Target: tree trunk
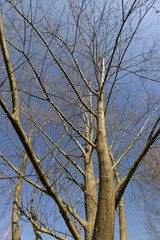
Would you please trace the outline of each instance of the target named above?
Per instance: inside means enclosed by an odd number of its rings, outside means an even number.
[[[114,236],[115,211],[115,203],[114,182],[114,178],[112,170],[112,167],[109,154],[107,140],[105,122],[103,95],[104,68],[104,61],[102,58],[102,69],[101,92],[98,100],[97,115],[97,150],[99,165],[99,193],[97,213],[96,218],[92,240],[113,240]]]
[[[91,240],[92,238],[94,225],[95,221],[97,205],[97,197],[96,182],[95,180],[93,166],[92,161],[92,157],[90,153],[89,151],[85,159],[85,198],[85,202],[86,218],[88,225],[88,226],[85,232],[85,240]]]
[[[12,210],[12,240],[20,240],[19,225],[18,210],[18,206],[20,195],[22,185],[22,181],[23,179],[21,175],[20,175],[18,179],[18,181],[16,187],[13,203]],[[27,157],[27,156],[26,154],[22,162],[20,170],[20,174],[22,174],[25,164]]]
[[[125,215],[124,208],[123,199],[122,197],[119,203],[119,218],[120,234],[120,240],[127,240],[127,235],[126,224]]]
[[[19,227],[18,211],[18,199],[17,194],[16,192],[14,199],[12,209],[12,240],[20,240]]]
[[[87,228],[85,230],[85,240],[91,240],[92,238],[95,220],[96,215],[97,203],[97,196],[96,183],[94,173],[92,158],[92,148],[89,143],[86,142],[86,151],[84,159],[85,171],[85,205],[86,219],[88,224]],[[86,115],[86,132],[85,136],[91,141],[93,136],[91,115]]]
[[[123,198],[121,198],[119,202],[118,209],[119,207],[119,220],[120,236],[120,240],[127,240],[127,233],[126,224],[125,213],[124,209]],[[114,168],[115,177],[117,184],[117,186],[120,182],[120,178],[118,172],[117,167]],[[110,155],[112,160],[112,164],[115,165],[115,160],[111,152],[110,151]]]
[[[36,230],[39,229],[35,227],[37,226],[38,228],[38,225],[36,215],[34,209],[34,200],[36,193],[36,187],[33,195],[33,196],[31,200],[31,210],[30,210],[32,218],[35,224],[34,226],[32,223],[33,228],[36,238],[36,240],[42,240],[41,234],[40,231]]]

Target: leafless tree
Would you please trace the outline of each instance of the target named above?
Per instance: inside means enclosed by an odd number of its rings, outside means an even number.
[[[19,176],[20,188],[13,193],[15,199],[18,190],[18,201],[16,199],[16,217],[18,212],[32,224],[36,239],[42,239],[45,233],[57,239],[114,240],[115,212],[118,206],[121,240],[127,240],[123,198],[126,189],[150,148],[154,144],[158,142],[160,133],[159,122],[159,100],[156,89],[159,84],[159,66],[157,62],[158,41],[153,41],[147,31],[151,25],[146,19],[155,19],[156,0],[109,1],[79,0],[57,1],[8,1],[1,2],[0,43],[2,52],[1,59],[1,88],[0,92],[2,145],[2,150],[0,154],[3,172],[9,169]],[[19,240],[20,236],[12,231],[12,239]],[[29,160],[25,166],[25,171],[23,171],[23,156]],[[30,139],[30,126],[32,126],[32,138]],[[18,227],[18,218],[15,223]],[[16,220],[13,216],[12,223]],[[4,140],[6,137],[7,147]]]
[[[159,229],[160,213],[159,201],[160,189],[159,185],[160,177],[160,160],[159,156],[160,156],[159,150],[159,146],[155,145],[148,153],[144,160],[144,171],[141,172],[139,176],[141,180],[140,185],[141,189],[143,189],[144,208],[145,210],[146,224],[148,231],[150,235],[150,239],[156,239],[156,240],[160,239],[160,227]]]

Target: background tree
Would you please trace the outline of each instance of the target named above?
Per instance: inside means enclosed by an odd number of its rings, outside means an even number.
[[[10,174],[16,172],[23,181],[21,185],[21,199],[17,203],[20,214],[31,222],[37,239],[43,238],[42,232],[58,239],[110,240],[114,238],[115,211],[119,206],[120,238],[123,240],[127,238],[124,220],[124,209],[122,197],[127,187],[151,146],[157,142],[160,133],[159,122],[159,100],[156,89],[159,83],[159,68],[156,57],[158,52],[158,42],[152,40],[146,30],[149,25],[145,19],[154,17],[156,9],[156,1],[151,0],[145,1],[77,1],[60,2],[54,1],[36,1],[3,1],[1,5],[4,30],[1,19],[0,28],[0,41],[2,52],[1,64],[2,68],[1,93],[0,103],[1,109],[2,153],[0,153],[2,170],[3,174],[9,170]],[[21,166],[25,153],[28,160],[25,166],[25,174],[22,175]],[[29,135],[32,128],[32,137],[29,141]],[[20,235],[16,235],[13,239],[18,239]],[[12,188],[10,183],[7,189]],[[15,195],[15,190],[10,196]]]
[[[155,145],[148,153],[144,161],[144,168],[145,170],[140,174],[141,180],[142,178],[140,185],[141,189],[143,189],[144,209],[145,209],[146,225],[151,239],[160,239],[160,234],[159,223],[160,217],[159,198],[160,190],[159,186],[160,174],[160,170],[159,165],[160,167],[159,152],[159,147]]]

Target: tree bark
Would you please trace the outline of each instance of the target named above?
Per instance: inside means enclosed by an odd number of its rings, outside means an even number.
[[[85,230],[85,240],[91,240],[92,238],[95,220],[96,216],[97,202],[97,196],[96,183],[94,173],[92,158],[92,151],[91,146],[87,143],[86,142],[86,147],[85,166],[85,207],[86,213],[87,227]],[[87,138],[91,138],[92,133],[90,133],[89,128],[89,124],[90,124],[88,119],[87,117],[86,136]]]
[[[114,236],[115,211],[115,207],[114,184],[114,178],[109,154],[107,141],[105,121],[104,108],[103,93],[103,89],[101,89],[98,101],[97,114],[97,150],[99,165],[99,190],[98,205],[96,218],[93,235],[92,240],[113,240]],[[103,88],[104,74],[104,61],[102,58],[102,76],[101,85]]]
[[[41,234],[40,231],[38,231],[39,226],[38,228],[37,218],[34,210],[34,201],[36,193],[36,189],[37,191],[36,187],[33,195],[33,196],[31,200],[31,201],[30,205],[31,203],[30,209],[31,215],[34,222],[34,225],[32,224],[35,235],[36,236],[36,240],[42,240]]]
[[[17,89],[16,85],[16,81],[14,76],[14,72],[13,71],[12,66],[9,55],[7,47],[4,33],[3,28],[1,14],[0,17],[0,43],[3,56],[3,57],[5,64],[9,80],[11,92],[12,100],[12,114],[14,117],[14,119],[19,119],[19,105]]]
[[[14,197],[12,209],[12,240],[20,240],[19,224],[18,209],[18,205],[20,197],[20,195],[22,184],[22,180],[23,180],[22,176],[20,175],[18,179],[18,182],[17,183],[15,192]],[[20,170],[20,174],[22,174],[22,173],[24,169],[25,164],[27,157],[27,156],[26,154],[22,162]]]
[[[126,224],[125,213],[124,208],[123,197],[122,197],[119,202],[118,209],[119,207],[119,220],[120,236],[120,240],[127,240],[127,233]],[[117,184],[117,186],[120,182],[120,178],[118,172],[117,167],[114,168],[115,177]],[[111,152],[110,151],[110,155],[112,160],[112,164],[115,165],[115,160]]]
[[[123,199],[122,197],[119,203],[119,218],[120,234],[120,240],[127,240],[127,235],[126,224],[125,215],[124,208]]]

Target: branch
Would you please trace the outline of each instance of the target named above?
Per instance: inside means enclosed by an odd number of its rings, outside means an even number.
[[[151,139],[154,132],[160,120],[160,116],[155,123],[152,129],[148,138],[148,141]]]
[[[22,174],[20,172],[17,168],[13,166],[9,160],[0,153],[0,156],[12,169],[14,171],[19,175],[26,181],[30,184],[32,185],[41,191],[47,194],[48,194],[46,190],[38,185],[34,182],[29,179]]]
[[[54,36],[58,39],[63,43],[70,53],[76,65],[83,80],[87,87],[94,95],[98,95],[97,92],[94,91],[90,86],[85,78],[81,69],[73,53],[73,52],[68,45],[63,39],[53,32],[54,31],[49,28],[47,29],[50,34]]]
[[[111,65],[114,57],[115,52],[117,48],[118,42],[120,37],[125,24],[128,18],[132,12],[132,10],[137,0],[134,0],[133,4],[131,6],[131,8],[130,8],[126,17],[123,21],[120,29],[117,36],[114,46],[111,56],[110,61],[108,66],[107,71],[105,75],[104,81],[101,89],[100,96],[102,93],[102,91],[104,87],[104,85],[106,81],[108,74],[110,70]]]
[[[69,83],[76,94],[78,98],[84,107],[96,117],[95,111],[94,113],[86,104],[83,100],[81,96],[80,95],[80,94],[72,82],[70,78],[65,70],[58,60],[53,52],[46,41],[38,30],[27,17],[24,16],[17,8],[13,2],[14,1],[10,1],[10,2],[15,9],[20,15],[21,17],[27,21],[37,34],[46,46],[54,60],[66,78]]]
[[[38,231],[48,234],[51,236],[52,236],[59,240],[68,240],[68,239],[52,232],[45,226],[45,228],[40,227],[38,226],[36,221],[32,219],[28,213],[21,207],[19,205],[19,209],[21,213],[25,216],[26,216],[26,217]],[[43,224],[44,227],[44,225],[41,221],[39,222]],[[39,221],[38,218],[37,220]]]
[[[36,238],[38,240],[42,240],[42,238],[40,232],[41,231],[38,231],[39,226],[38,225],[37,221],[37,217],[35,213],[34,206],[34,200],[36,195],[36,191],[37,189],[35,188],[32,198],[30,202],[30,210],[31,216],[34,222],[34,224],[32,224]],[[38,179],[37,177],[37,181],[38,183]]]
[[[71,215],[76,219],[74,220],[77,220],[81,225],[82,226],[85,228],[88,226],[87,222],[82,219],[76,212],[75,209],[73,209],[66,204],[64,201],[64,205],[65,203],[67,207],[67,209]]]
[[[59,150],[59,152],[69,160],[80,173],[84,176],[85,174],[81,167],[71,158],[58,146],[58,143],[55,143],[48,135],[43,129],[43,128],[38,126],[36,122],[34,122],[37,127],[47,138],[54,146],[55,147]],[[52,151],[51,152],[52,154]]]
[[[20,120],[15,120],[12,115],[9,111],[7,107],[1,98],[0,99],[0,104],[5,112],[11,123],[16,132],[30,159],[34,168],[38,175],[41,182],[46,189],[48,193],[54,200],[59,208],[60,212],[68,227],[68,228],[72,234],[75,239],[76,240],[81,240],[81,238],[74,225],[72,221],[71,220],[66,207],[63,203],[61,199],[57,193],[53,188],[50,183],[47,177],[45,177],[45,174],[42,169],[34,151],[19,121]]]
[[[25,58],[26,58],[28,62],[31,67],[31,68],[36,76],[37,79],[46,97],[47,98],[41,98],[37,96],[33,95],[29,93],[27,93],[27,94],[40,99],[46,101],[48,101],[54,108],[61,117],[68,123],[71,128],[85,140],[94,148],[96,148],[95,144],[90,141],[75,127],[70,121],[65,114],[61,111],[59,107],[58,108],[56,104],[54,104],[54,103],[50,98],[46,90],[41,81],[40,76],[39,78],[38,74],[35,69],[30,60],[23,51],[22,51],[16,47],[11,43],[9,44],[12,46],[18,51],[23,54]],[[23,92],[25,92],[24,90]]]
[[[158,128],[158,129],[151,139],[146,143],[146,145],[143,150],[140,154],[126,176],[122,179],[120,185],[119,184],[119,189],[117,189],[118,192],[116,197],[115,200],[115,207],[117,207],[117,204],[118,206],[120,200],[123,195],[126,188],[130,180],[137,169],[142,162],[144,158],[151,146],[153,144],[160,134],[160,128]]]
[[[18,95],[17,91],[16,82],[13,71],[9,55],[8,51],[4,34],[2,22],[1,15],[0,18],[0,43],[3,56],[3,57],[5,64],[9,80],[11,92],[12,98],[12,106],[13,110],[12,112],[15,119],[19,119],[19,108]]]
[[[155,110],[152,114],[151,114],[142,127],[138,134],[133,141],[128,147],[117,161],[116,164],[115,162],[112,168],[114,170],[118,165],[123,158],[133,146],[136,142],[139,137],[142,133],[144,128],[149,121],[153,114],[155,113],[156,109]]]

